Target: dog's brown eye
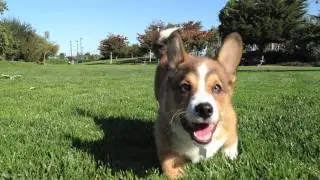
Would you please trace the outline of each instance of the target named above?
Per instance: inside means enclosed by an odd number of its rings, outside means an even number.
[[[185,93],[190,92],[192,88],[190,84],[184,83],[180,85],[180,91],[181,93]]]
[[[214,93],[220,93],[222,88],[221,87],[219,84],[215,84],[217,85],[214,85],[213,90]]]

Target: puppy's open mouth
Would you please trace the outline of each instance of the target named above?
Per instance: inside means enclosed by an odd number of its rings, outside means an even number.
[[[189,123],[185,118],[181,118],[181,123],[183,127],[190,135],[193,140],[200,144],[207,144],[211,142],[213,133],[214,133],[216,128],[216,124],[208,123]]]

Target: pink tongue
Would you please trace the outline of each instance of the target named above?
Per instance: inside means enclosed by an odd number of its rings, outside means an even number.
[[[200,124],[195,126],[198,126],[196,127],[195,127],[194,131],[194,135],[196,139],[197,140],[202,142],[206,142],[210,140],[211,139],[214,127],[214,125],[212,124]]]

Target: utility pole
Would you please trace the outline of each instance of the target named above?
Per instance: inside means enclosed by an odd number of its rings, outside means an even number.
[[[72,41],[70,39],[70,55],[72,58]]]
[[[77,49],[77,54],[76,54],[78,57],[79,53],[79,42],[80,41],[76,40],[76,43],[77,47],[76,45]]]
[[[84,38],[80,37],[80,53],[81,61],[85,60],[84,59],[83,56],[83,52],[82,39]]]
[[[81,36],[80,41],[80,50],[81,56],[83,53],[83,49],[82,42],[83,38]]]
[[[76,48],[77,46],[77,51],[76,55],[77,63],[80,63],[78,62],[79,50],[79,42],[80,41],[76,40],[76,46],[77,44]]]
[[[49,41],[49,31],[45,31],[44,36],[45,39],[48,43]],[[48,53],[46,49],[45,50],[43,54],[43,65],[45,65],[46,58],[46,54]]]
[[[72,41],[70,39],[70,50],[71,62],[69,63],[74,64],[73,56],[72,51]]]

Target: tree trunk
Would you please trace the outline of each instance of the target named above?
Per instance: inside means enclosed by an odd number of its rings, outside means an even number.
[[[261,43],[260,45],[259,43],[259,52],[261,53],[260,62],[262,58],[264,60],[265,51],[266,45],[265,43]]]
[[[110,64],[112,64],[112,59],[113,61],[112,56],[112,52],[110,52]]]
[[[46,57],[46,53],[44,53],[43,56],[43,65],[45,65]]]

